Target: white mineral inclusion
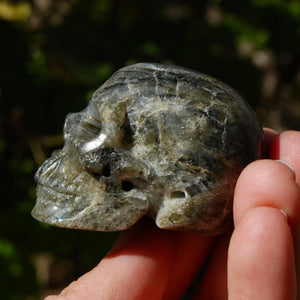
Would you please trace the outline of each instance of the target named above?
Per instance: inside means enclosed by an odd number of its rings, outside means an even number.
[[[260,158],[263,141],[263,131],[254,113],[241,96],[230,87],[211,77],[194,71],[175,66],[156,64],[142,63],[126,67],[116,72],[95,92],[87,108],[80,112],[69,114],[66,119],[64,130],[65,145],[61,150],[55,152],[38,170],[35,177],[38,184],[37,193],[37,202],[31,214],[37,219],[56,226],[89,230],[112,231],[127,229],[137,222],[144,215],[150,216],[160,228],[191,231],[212,235],[220,234],[232,226],[232,198],[236,181],[242,169],[254,159]]]
[[[104,133],[100,133],[100,135],[96,138],[88,142],[83,145],[83,152],[89,152],[101,147],[105,141],[107,137],[108,136]]]

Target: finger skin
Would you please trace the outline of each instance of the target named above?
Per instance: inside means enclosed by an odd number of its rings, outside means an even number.
[[[173,252],[174,250],[173,260],[171,268],[169,280],[163,299],[168,300],[182,299],[183,294],[191,284],[196,276],[211,254],[212,249],[215,241],[215,237],[202,236],[201,234],[182,232],[173,232],[174,238],[174,245]]]
[[[270,158],[275,159],[279,159],[286,162],[292,166],[295,171],[297,184],[300,186],[300,131],[286,131],[276,136],[271,140],[269,147],[269,154]],[[300,225],[298,225],[294,231],[294,246],[296,254],[300,253]],[[298,289],[300,286],[300,259],[299,255],[296,255],[296,268],[298,276]],[[297,299],[300,300],[300,291]]]
[[[216,246],[212,254],[212,256],[204,276],[192,300],[201,300],[205,299],[214,300],[228,300],[227,283],[227,262],[228,256],[227,254],[229,243],[231,236],[231,232],[226,234],[225,234],[218,239]]]
[[[130,237],[126,240],[122,241],[123,245],[119,245],[102,260],[99,265],[63,290],[59,296],[51,296],[46,298],[46,300],[76,300],[87,299],[91,300],[130,299],[142,299],[146,294],[152,299],[161,299],[166,287],[169,276],[170,268],[173,257],[173,243],[171,238],[168,238],[167,232],[159,230],[152,225],[148,220],[130,230]]]
[[[285,217],[277,208],[260,206],[250,209],[240,221],[233,233],[230,244],[228,258],[228,295],[230,300],[253,299],[276,300],[296,299],[296,279],[294,261],[293,242],[291,233]]]
[[[284,161],[290,164],[294,168],[296,175],[296,180],[299,186],[300,186],[300,131],[286,131],[274,137],[271,141],[269,147],[269,157],[272,159],[279,159]]]
[[[267,154],[269,153],[268,149],[269,147],[269,145],[272,139],[277,135],[278,135],[278,132],[270,128],[264,128],[265,141],[265,145],[267,149]]]
[[[288,222],[294,230],[299,225],[300,197],[300,191],[295,179],[295,174],[290,168],[283,163],[271,160],[260,160],[252,163],[245,168],[238,179],[235,190],[234,197],[234,203],[233,207],[235,227],[251,208],[259,206],[264,206],[275,207],[284,211],[288,216]]]
[[[153,221],[149,220],[144,220],[135,226],[123,235],[112,251],[103,259],[97,267],[74,282],[68,287],[58,296],[48,296],[46,300],[88,299],[93,300],[110,300],[129,299],[133,300],[148,299],[180,299],[182,295],[191,283],[194,277],[209,254],[214,238],[210,237],[205,237],[198,234],[168,231],[157,228]]]
[[[291,230],[295,231],[299,225],[298,221],[300,216],[299,210],[300,196],[299,187],[295,180],[295,173],[284,163],[271,160],[261,160],[252,163],[245,168],[238,179],[235,190],[233,208],[235,229],[231,239],[228,256],[228,287],[229,299],[296,299],[296,277],[293,238]]]

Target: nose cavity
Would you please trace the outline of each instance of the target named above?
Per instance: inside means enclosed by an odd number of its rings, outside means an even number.
[[[105,177],[109,177],[120,167],[122,160],[121,156],[113,149],[97,149],[94,151],[92,151],[84,154],[83,158],[83,162],[86,170],[91,173],[96,177],[104,176]]]
[[[104,177],[102,182],[106,182],[106,192],[111,193],[116,193],[120,191],[128,192],[136,187],[134,183],[130,181],[129,174],[122,174],[126,176],[119,176],[118,172],[119,173],[123,166],[124,162],[124,158],[122,154],[118,153],[113,149],[101,149],[97,151],[89,153],[85,155],[85,168],[96,180],[100,180],[101,177]]]

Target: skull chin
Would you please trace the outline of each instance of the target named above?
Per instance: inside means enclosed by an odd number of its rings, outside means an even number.
[[[123,230],[133,225],[140,218],[145,214],[148,208],[148,201],[144,194],[134,190],[128,181],[121,180],[114,176],[109,174],[96,176],[92,173],[82,169],[78,162],[78,155],[70,155],[68,147],[66,145],[63,150],[55,153],[41,166],[36,174],[36,180],[38,184],[37,191],[37,201],[32,213],[33,217],[39,220],[55,226],[90,230],[109,231]]]

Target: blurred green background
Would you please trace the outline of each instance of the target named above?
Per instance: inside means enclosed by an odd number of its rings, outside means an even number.
[[[55,228],[37,222],[29,215],[35,201],[34,171],[53,150],[62,146],[62,131],[65,115],[69,112],[76,112],[86,106],[93,91],[115,71],[125,65],[144,61],[176,64],[200,71],[218,78],[232,86],[242,94],[256,111],[263,125],[279,130],[290,129],[300,130],[300,0],[255,0],[247,1],[233,0],[199,1],[93,0],[81,1],[77,0],[57,1],[53,0],[7,1],[0,1],[0,175],[1,200],[0,221],[0,267],[1,299],[40,299],[47,294],[57,292],[71,281],[93,267],[110,248],[117,235],[113,233],[85,232]]]

